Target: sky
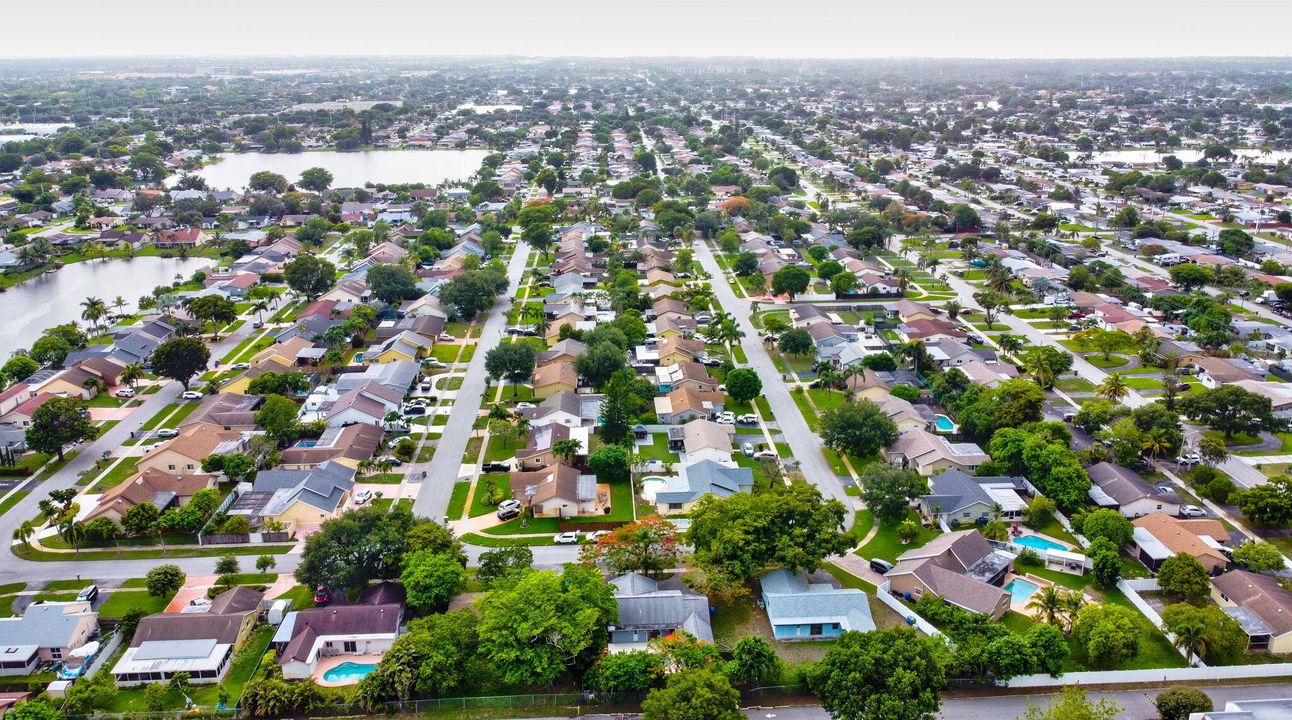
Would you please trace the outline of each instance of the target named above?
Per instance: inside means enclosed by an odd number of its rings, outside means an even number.
[[[326,0],[60,0],[56,3],[12,2],[0,14],[9,28],[31,28],[0,44],[0,57],[140,56],[497,55],[623,57],[660,56],[744,56],[782,58],[962,57],[967,58],[1047,58],[1292,56],[1292,0],[796,0]],[[54,35],[35,30],[48,24]]]

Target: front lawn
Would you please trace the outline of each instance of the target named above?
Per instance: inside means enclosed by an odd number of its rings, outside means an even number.
[[[939,535],[941,531],[936,528],[926,528],[921,526],[918,535],[911,543],[903,544],[898,540],[896,532],[899,523],[881,521],[877,532],[870,542],[854,551],[858,556],[868,559],[880,558],[894,563],[897,557],[908,550],[920,547]]]
[[[101,475],[92,492],[101,493],[118,485],[138,472],[139,457],[124,458],[109,470]]]
[[[146,614],[162,613],[169,601],[170,597],[156,597],[145,591],[116,590],[111,592],[98,611],[100,616],[110,618],[122,618],[129,609],[137,607],[143,609]]]
[[[1102,355],[1096,355],[1086,356],[1084,359],[1092,365],[1099,368],[1106,369],[1119,367],[1129,363],[1129,359],[1123,356],[1114,354],[1105,359]]]
[[[668,450],[668,441],[666,433],[654,433],[650,444],[636,445],[638,454],[641,458],[649,460],[658,460],[670,465],[680,462],[680,454]]]

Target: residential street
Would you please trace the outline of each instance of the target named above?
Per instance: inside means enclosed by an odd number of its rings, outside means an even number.
[[[87,446],[80,448],[79,454],[48,479],[35,485],[30,493],[0,517],[0,538],[4,539],[3,549],[0,553],[0,583],[18,581],[37,582],[74,577],[79,573],[84,576],[105,579],[139,577],[158,564],[158,560],[76,561],[70,553],[68,562],[22,560],[13,555],[9,541],[18,525],[37,514],[39,501],[51,491],[74,486],[80,473],[92,467],[103,453],[117,449],[136,431],[165,406],[177,400],[184,388],[177,382],[170,382],[154,394],[145,396],[144,402],[129,415]],[[211,357],[217,360],[253,333],[252,322],[247,322],[211,347]],[[171,559],[189,574],[212,574],[215,558]],[[295,557],[279,556],[279,569],[285,571],[295,567]],[[249,551],[248,556],[257,555]]]
[[[454,485],[458,478],[463,456],[486,389],[485,355],[500,343],[506,324],[506,316],[528,263],[531,250],[528,244],[518,242],[508,265],[508,292],[498,299],[481,329],[472,358],[466,369],[463,384],[458,391],[434,457],[430,463],[416,465],[409,469],[410,473],[426,472],[426,476],[414,505],[414,514],[440,520],[444,520]]]
[[[763,344],[757,330],[752,323],[749,302],[735,295],[709,246],[701,242],[694,245],[695,255],[703,267],[712,277],[711,283],[719,308],[733,316],[744,334],[741,343],[749,363],[763,380],[763,393],[800,468],[807,480],[819,488],[825,497],[839,500],[847,509],[846,526],[851,526],[853,513],[851,499],[846,495],[843,484],[826,462],[821,452],[823,444],[819,436],[810,429]]]

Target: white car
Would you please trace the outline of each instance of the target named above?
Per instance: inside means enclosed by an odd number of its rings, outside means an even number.
[[[736,421],[734,413],[727,411],[718,414],[714,421],[720,424],[734,425]]]
[[[753,444],[749,442],[744,442],[742,448],[743,453],[748,457],[754,457],[755,451]]]
[[[595,542],[602,537],[610,534],[610,530],[599,530],[589,534],[587,538],[589,542]]]
[[[532,409],[536,407],[533,403],[527,402],[518,402],[514,409],[518,411]]]
[[[1194,505],[1186,505],[1181,508],[1180,513],[1181,517],[1202,518],[1208,517],[1205,509]]]
[[[576,531],[568,532],[556,534],[553,538],[554,543],[559,544],[578,544],[580,539],[580,534],[577,530]]]
[[[127,399],[132,398],[136,396],[136,391],[132,389],[128,388],[123,388],[115,391],[114,395],[119,398],[123,398]]]
[[[450,342],[456,339],[453,335],[446,332],[442,332],[437,336],[440,341]]]
[[[421,364],[426,367],[437,368],[444,368],[448,366],[441,360],[434,358],[427,358],[422,360]]]
[[[205,396],[201,392],[194,390],[189,390],[182,393],[181,398],[185,400],[200,400]]]
[[[232,365],[229,367],[233,370],[245,370],[249,369],[250,365],[249,363],[241,362]]]
[[[179,433],[178,429],[172,428],[162,428],[157,431],[156,434],[158,437],[167,438],[177,437]]]
[[[1195,453],[1189,453],[1179,456],[1176,460],[1177,464],[1182,466],[1197,465],[1201,463],[1201,459],[1199,455]]]
[[[744,424],[757,424],[758,420],[757,415],[750,413],[737,416],[736,419],[737,423]]]
[[[762,450],[753,455],[754,459],[760,460],[765,459],[775,459],[779,457],[775,451],[769,450]]]
[[[373,496],[373,491],[369,489],[361,489],[354,494],[354,505],[360,505],[365,504],[371,500]]]

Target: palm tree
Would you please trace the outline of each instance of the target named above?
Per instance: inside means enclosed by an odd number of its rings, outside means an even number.
[[[28,545],[31,539],[34,535],[36,531],[36,527],[35,522],[29,519],[24,521],[13,531],[12,536],[14,540],[24,545]]]
[[[260,300],[252,305],[251,309],[256,313],[258,322],[262,322],[262,313],[270,308],[265,300]]]
[[[122,310],[127,303],[125,299],[119,295],[113,299],[112,305],[116,308],[118,317],[124,314]]]
[[[1026,606],[1027,609],[1037,611],[1046,623],[1053,625],[1058,625],[1057,621],[1065,611],[1065,599],[1063,594],[1055,585],[1045,585],[1033,594]]]
[[[1023,348],[1023,340],[1017,336],[1007,334],[1003,334],[997,338],[997,343],[1003,351],[1012,355],[1017,353]]]
[[[1121,375],[1116,373],[1108,375],[1094,390],[1097,395],[1115,403],[1119,402],[1123,399],[1130,393],[1130,389]]]
[[[125,366],[122,371],[120,377],[120,381],[133,389],[137,382],[145,376],[146,372],[140,363],[130,363]]]
[[[1187,662],[1191,664],[1195,656],[1200,659],[1206,647],[1205,626],[1201,623],[1185,623],[1175,628],[1175,637],[1173,644],[1185,653]]]
[[[100,299],[93,297],[88,297],[80,304],[83,309],[81,316],[83,320],[90,322],[92,327],[97,331],[98,325],[98,320],[104,317],[107,313],[107,308],[105,303]]]
[[[944,305],[944,309],[951,320],[955,320],[964,307],[956,300],[951,300]]]
[[[1064,605],[1065,635],[1072,631],[1078,613],[1085,604],[1085,596],[1079,591],[1068,591],[1063,594]]]
[[[553,443],[552,447],[553,453],[562,458],[567,465],[572,465],[575,459],[582,450],[582,442],[577,439],[564,439]]]
[[[911,272],[905,267],[898,267],[894,273],[894,277],[898,282],[900,294],[905,294],[906,291],[911,279]]]

